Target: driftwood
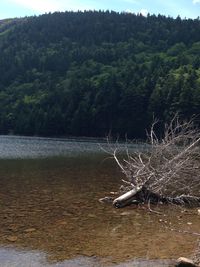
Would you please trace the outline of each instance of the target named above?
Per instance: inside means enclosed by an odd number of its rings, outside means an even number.
[[[136,198],[136,196],[141,190],[141,188],[133,188],[133,189],[129,191],[115,199],[114,198],[113,205],[117,208],[121,208],[128,205],[132,204]]]
[[[158,138],[154,130],[156,122],[152,125],[150,132],[147,136],[148,150],[135,152],[131,154],[127,147],[127,153],[123,159],[122,156],[118,151],[117,146],[113,151],[108,153],[112,155],[125,177],[122,181],[124,185],[120,193],[120,196],[113,201],[113,205],[116,207],[123,207],[132,203],[170,203],[178,205],[196,206],[200,206],[200,130],[195,127],[193,120],[181,122],[176,115],[172,120],[169,125],[166,125],[164,134],[162,138]]]
[[[123,194],[117,198],[113,200],[113,206],[117,208],[121,208],[126,206],[128,205],[142,203],[156,204],[160,203],[165,204],[169,204],[182,205],[190,207],[196,207],[200,206],[200,197],[188,196],[183,195],[178,197],[167,197],[161,196],[158,194],[151,192],[145,188],[136,188],[138,189],[133,189]]]

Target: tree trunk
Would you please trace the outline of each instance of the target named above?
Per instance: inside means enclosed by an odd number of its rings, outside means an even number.
[[[142,190],[142,187],[136,187],[122,195],[115,199],[114,198],[113,205],[113,206],[117,208],[121,208],[123,207],[131,204],[135,198],[135,195]]]
[[[165,197],[150,191],[144,187],[134,187],[133,189],[129,191],[115,199],[114,199],[113,203],[114,207],[119,208],[121,208],[129,205],[133,203],[149,203],[153,204],[164,203],[166,204],[171,203],[171,204],[187,206],[192,207],[199,207],[200,205],[200,197],[191,196],[183,195],[176,197]]]

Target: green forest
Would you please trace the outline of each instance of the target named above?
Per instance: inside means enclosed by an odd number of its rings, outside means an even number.
[[[39,136],[71,136],[104,137],[108,135],[141,139],[145,137],[146,131],[154,118],[160,119],[159,130],[162,130],[163,124],[171,118],[177,111],[182,118],[189,118],[194,115],[198,118],[200,111],[200,19],[189,19],[173,18],[160,15],[149,15],[145,17],[139,14],[119,13],[108,11],[87,11],[83,12],[58,12],[18,19],[0,20],[0,134],[34,135]]]

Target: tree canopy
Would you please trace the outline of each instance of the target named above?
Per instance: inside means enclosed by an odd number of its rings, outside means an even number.
[[[108,11],[88,11],[86,12],[59,12],[26,18],[0,21],[0,134],[10,134],[57,136],[105,136],[109,134],[122,137],[126,135],[132,138],[144,138],[146,130],[152,122],[153,117],[159,118],[161,122],[160,126],[178,111],[182,118],[188,118],[194,115],[199,115],[200,107],[200,18],[194,20],[151,15],[145,17],[139,14],[119,13]]]

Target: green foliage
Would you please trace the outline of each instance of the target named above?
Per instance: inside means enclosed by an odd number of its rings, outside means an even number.
[[[200,108],[200,20],[174,19],[160,15],[144,16],[124,13],[87,11],[89,12],[71,12],[47,14],[37,17],[0,21],[0,133],[5,134],[9,133],[31,135],[49,135],[104,136],[108,134],[124,137],[143,138],[146,130],[151,123],[153,116],[161,119],[161,125],[171,117],[173,113],[178,111],[184,118],[199,114]]]

